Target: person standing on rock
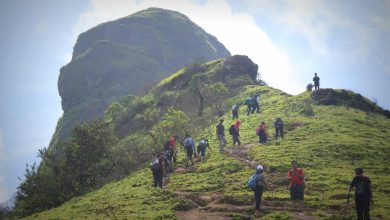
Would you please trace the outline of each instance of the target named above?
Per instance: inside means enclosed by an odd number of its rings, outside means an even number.
[[[300,201],[303,206],[304,194],[304,173],[302,168],[298,168],[297,162],[298,161],[295,160],[291,161],[291,163],[292,169],[289,170],[287,174],[287,179],[289,180],[290,184],[290,196],[292,201]]]
[[[206,154],[206,149],[209,148],[211,152],[212,151],[209,145],[208,140],[209,139],[204,138],[199,142],[198,147],[198,154],[200,158],[201,162],[202,161],[206,158],[205,152]]]
[[[257,177],[256,186],[254,190],[255,204],[255,209],[260,211],[260,207],[263,193],[264,189],[264,186],[266,186],[270,188],[272,191],[272,187],[268,184],[266,183],[265,178],[263,172],[263,167],[262,165],[258,165],[256,168],[256,174],[255,174]]]
[[[355,187],[355,203],[358,219],[359,220],[369,220],[370,218],[369,214],[370,204],[373,204],[373,199],[371,186],[371,182],[369,178],[365,176],[363,176],[363,169],[361,168],[356,168],[355,171],[356,176],[353,179],[350,185],[348,192],[348,197],[349,199],[351,189]]]
[[[313,79],[315,90],[318,90],[320,86],[320,79],[317,75],[317,73],[314,73],[315,77],[314,75]]]
[[[225,132],[223,123],[224,121],[222,118],[216,127],[216,131],[219,142],[220,151],[223,151],[225,146],[227,143],[227,141],[225,137]]]

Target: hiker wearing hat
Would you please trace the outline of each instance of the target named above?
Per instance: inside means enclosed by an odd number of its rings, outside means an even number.
[[[256,174],[252,175],[252,176],[248,183],[248,187],[252,189],[254,191],[255,203],[255,208],[256,210],[260,210],[261,201],[264,189],[264,186],[266,186],[270,188],[272,191],[272,187],[268,184],[266,183],[265,178],[263,172],[263,167],[262,165],[258,165],[256,168]],[[249,186],[251,181],[255,183],[253,186]]]
[[[302,201],[304,200],[304,173],[302,168],[298,168],[297,163],[297,161],[293,160],[292,162],[291,160],[292,169],[289,170],[287,176],[287,178],[290,182],[290,196],[292,201],[297,201],[295,200]]]

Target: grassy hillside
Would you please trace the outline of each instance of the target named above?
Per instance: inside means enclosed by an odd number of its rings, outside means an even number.
[[[240,92],[225,101],[228,106],[243,101],[249,94],[261,92],[261,113],[248,116],[243,114],[244,106],[240,113],[242,148],[228,146],[226,152],[222,154],[218,152],[218,145],[214,132],[218,118],[214,119],[208,128],[199,133],[199,137],[208,136],[211,143],[212,152],[208,151],[208,159],[204,162],[198,162],[187,170],[183,166],[184,153],[180,147],[180,160],[176,166],[176,172],[169,177],[164,190],[152,188],[151,172],[147,167],[119,181],[107,185],[82,197],[77,197],[54,209],[31,216],[25,219],[174,219],[178,217],[190,219],[195,213],[199,218],[214,217],[240,219],[310,219],[314,218],[325,219],[355,219],[355,211],[349,207],[345,207],[347,187],[354,174],[354,168],[360,166],[365,169],[365,174],[371,178],[373,186],[375,204],[371,213],[377,219],[388,219],[390,215],[390,170],[387,166],[390,155],[390,120],[378,113],[368,113],[350,107],[314,105],[309,93],[304,93],[297,96],[290,96],[278,90],[264,86],[249,85],[240,88]],[[296,159],[306,174],[306,184],[305,207],[302,211],[289,206],[288,184],[285,178],[291,159]],[[264,211],[255,215],[253,205],[253,193],[246,188],[246,182],[253,170],[250,166],[257,163],[265,164],[267,180],[275,187],[274,192],[266,191],[264,195]],[[274,135],[273,122],[276,117],[280,117],[284,120],[286,134],[283,140],[271,139],[267,145],[259,145],[255,130],[256,126],[263,120],[269,127],[269,133]],[[225,129],[233,122],[227,114]],[[229,144],[232,140],[226,132]],[[165,86],[170,82],[164,82]]]

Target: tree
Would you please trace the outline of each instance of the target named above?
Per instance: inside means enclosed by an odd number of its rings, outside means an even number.
[[[168,111],[162,118],[151,130],[149,134],[154,140],[156,145],[158,146],[162,146],[169,137],[171,135],[183,136],[191,131],[191,126],[190,119],[186,116],[184,112],[170,108]]]
[[[219,82],[217,83],[211,84],[207,84],[202,88],[200,92],[204,98],[206,103],[212,106],[216,112],[218,116],[222,116],[224,113],[224,108],[223,104],[224,100],[228,97],[229,93],[229,92],[223,83]]]

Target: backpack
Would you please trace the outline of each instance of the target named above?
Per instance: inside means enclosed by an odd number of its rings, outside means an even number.
[[[231,110],[233,111],[237,111],[239,108],[239,106],[238,105],[234,105]]]
[[[260,135],[260,134],[261,129],[259,125],[256,129],[256,134],[259,135]]]
[[[260,175],[262,174],[253,174],[249,179],[247,183],[247,187],[252,190],[253,190],[257,187],[259,179],[260,179]]]
[[[157,159],[150,164],[151,166],[151,168],[152,172],[156,172],[160,171],[160,167],[158,159]]]
[[[253,98],[252,97],[248,97],[245,101],[245,103],[243,104],[248,105],[252,105],[253,103]]]
[[[188,150],[192,149],[192,145],[193,141],[192,138],[189,137],[185,139],[184,142],[184,147]]]
[[[280,120],[279,119],[276,123],[276,127],[278,128],[282,128],[283,126],[283,122]]]
[[[367,192],[368,194],[368,179],[365,177],[364,176],[361,180],[361,181],[358,182],[355,187],[356,187],[356,195],[359,197],[364,196]]]
[[[203,140],[201,140],[199,144],[199,146],[206,147],[207,145],[207,141]]]
[[[229,129],[229,134],[232,135],[235,133],[235,125],[231,125],[231,127]]]
[[[164,150],[169,150],[171,146],[170,143],[170,141],[167,141],[164,146]]]

